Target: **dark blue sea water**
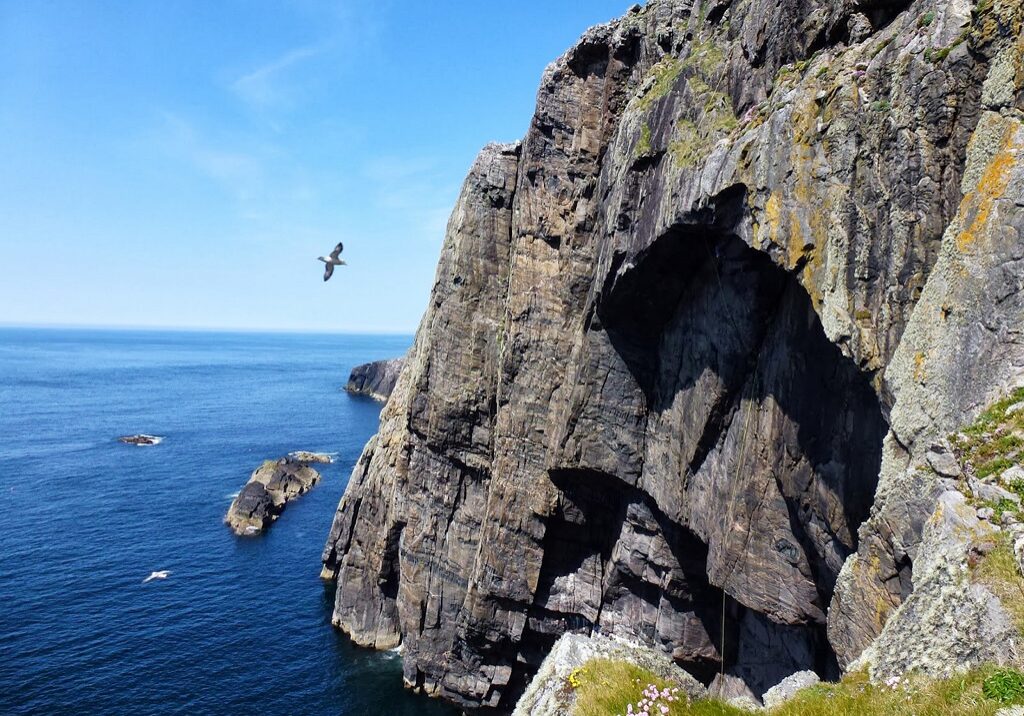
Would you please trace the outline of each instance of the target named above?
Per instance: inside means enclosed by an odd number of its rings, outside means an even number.
[[[340,391],[353,364],[402,354],[412,340],[406,337],[2,329],[0,333],[0,714],[448,714],[451,710],[401,689],[399,658],[354,648],[330,626],[331,595],[318,578],[320,553],[338,500],[365,440],[375,431],[380,405]],[[337,453],[337,462],[323,469],[324,481],[290,505],[278,521],[262,538],[236,538],[221,521],[231,499],[261,461],[299,448]],[[167,437],[160,446],[136,447],[117,443],[115,437],[138,431]],[[152,570],[171,570],[168,580],[141,584]]]

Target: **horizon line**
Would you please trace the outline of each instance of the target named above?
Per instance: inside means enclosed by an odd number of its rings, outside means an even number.
[[[230,333],[265,334],[269,333],[292,334],[345,335],[360,335],[413,337],[416,330],[370,330],[273,327],[243,327],[209,326],[125,324],[56,323],[34,322],[18,322],[0,321],[0,329],[61,330],[147,331],[160,332]]]

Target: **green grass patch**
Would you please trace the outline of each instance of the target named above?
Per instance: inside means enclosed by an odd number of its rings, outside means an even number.
[[[636,146],[636,156],[641,157],[650,154],[652,149],[651,140],[651,130],[648,124],[644,124],[641,129],[640,137]]]
[[[676,132],[676,138],[669,143],[669,154],[679,167],[688,168],[694,167],[707,156],[705,144],[696,124],[688,119],[682,119],[677,123]]]
[[[895,688],[870,683],[865,672],[853,672],[837,683],[820,684],[801,691],[790,701],[768,712],[772,716],[946,716],[951,713],[966,716],[992,716],[1001,708],[1012,703],[1024,703],[1024,674],[1013,669],[986,666],[949,679],[938,680],[921,677],[908,678]],[[578,685],[573,687],[577,698],[573,716],[623,716],[631,704],[635,714],[644,689],[653,684],[659,689],[672,688],[673,684],[631,663],[598,658],[574,671]],[[752,712],[711,699],[687,702],[681,691],[679,700],[666,704],[669,716],[746,716]],[[653,712],[661,716],[660,707]]]
[[[1010,408],[1024,401],[1024,388],[1019,388],[990,406],[970,425],[958,434],[951,436],[950,440],[962,465],[979,478],[997,476],[1019,461],[1024,444],[1024,408],[1018,408],[1011,412]],[[1024,485],[1020,485],[1018,494],[1024,495]]]
[[[668,94],[683,69],[683,64],[673,57],[664,57],[652,67],[651,73],[655,79],[652,85],[637,101],[637,107],[643,111],[649,110],[655,102]]]
[[[983,695],[987,698],[1003,704],[1012,704],[1024,702],[1024,674],[1012,669],[999,669],[987,677],[982,684]]]
[[[676,165],[685,168],[693,168],[705,160],[710,154],[717,141],[737,128],[739,122],[734,113],[730,98],[724,93],[713,89],[701,77],[691,76],[687,79],[687,87],[692,98],[692,104],[701,107],[697,121],[686,118],[677,121],[673,139],[669,142],[668,151]]]
[[[1024,408],[1010,412],[1010,408],[1024,401],[1024,388],[1019,388],[989,407],[961,432],[949,438],[958,459],[975,475],[981,478],[998,475],[1019,461],[1024,447]],[[1024,484],[1015,490],[1020,495],[1024,496]]]
[[[709,77],[719,70],[725,58],[724,51],[711,39],[703,41],[694,39],[690,44],[690,52],[682,63],[683,67],[696,70]]]
[[[872,51],[870,57],[873,59],[892,43],[894,38],[890,37],[877,45]]]
[[[1024,580],[1015,557],[1009,533],[1005,531],[995,534],[996,546],[982,557],[973,568],[971,572],[971,579],[988,587],[999,599],[1002,605],[1011,615],[1018,630],[1024,634]]]

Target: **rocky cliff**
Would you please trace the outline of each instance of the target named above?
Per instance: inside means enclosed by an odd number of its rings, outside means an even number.
[[[395,358],[395,359],[376,361],[370,363],[359,365],[353,368],[345,388],[347,392],[355,394],[366,395],[380,401],[386,401],[392,392],[405,362],[405,358]]]
[[[559,634],[599,629],[659,647],[706,684],[721,670],[736,689],[756,695],[800,669],[833,677],[869,647],[912,593],[922,534],[950,481],[939,470],[950,434],[1023,376],[1024,186],[1021,1],[655,0],[591,31],[544,72],[530,129],[520,144],[486,146],[470,170],[449,223],[431,300],[380,426],[355,468],[324,550],[324,575],[337,583],[334,622],[360,644],[386,649],[401,643],[407,684],[465,705],[508,710]]]

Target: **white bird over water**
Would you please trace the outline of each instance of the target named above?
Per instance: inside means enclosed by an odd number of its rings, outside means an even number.
[[[340,241],[329,256],[321,256],[317,259],[325,263],[324,282],[331,278],[335,266],[340,265],[346,265],[345,261],[338,258],[343,250],[343,245]]]
[[[157,579],[161,580],[165,579],[169,576],[170,572],[169,570],[162,570],[158,571],[154,571],[147,577],[141,583],[146,583]]]

